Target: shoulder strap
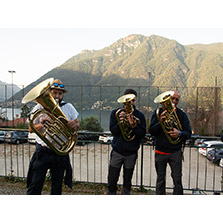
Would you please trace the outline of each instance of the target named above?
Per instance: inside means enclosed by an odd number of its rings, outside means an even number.
[[[60,101],[60,105],[59,103],[60,107],[61,107],[67,104],[66,102],[62,101],[61,103]]]

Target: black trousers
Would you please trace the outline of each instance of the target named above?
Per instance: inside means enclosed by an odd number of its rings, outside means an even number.
[[[58,195],[62,194],[62,184],[66,165],[65,164],[65,158],[66,157],[57,155],[54,151],[49,150],[49,148],[43,147],[41,145],[37,144],[35,153],[34,154],[31,160],[28,173],[27,180],[27,195],[39,195],[41,194],[46,175],[48,169],[50,169],[51,179],[51,194],[54,195]]]
[[[108,176],[108,187],[107,194],[110,195],[115,195],[117,190],[117,185],[122,165],[123,167],[123,183],[122,194],[125,195],[129,195],[131,191],[131,182],[137,157],[137,154],[135,154],[128,156],[124,156],[112,150],[111,154],[110,161]]]
[[[183,155],[181,150],[168,155],[164,155],[156,153],[155,156],[155,166],[157,174],[156,190],[156,194],[159,195],[165,195],[166,193],[166,171],[167,165],[168,163],[171,169],[171,176],[173,180],[174,186],[173,194],[176,195],[181,195],[183,194],[182,177],[182,161]]]

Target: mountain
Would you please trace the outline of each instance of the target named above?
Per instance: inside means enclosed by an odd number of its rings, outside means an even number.
[[[183,46],[175,40],[171,40],[157,35],[145,36],[132,34],[115,42],[111,45],[99,50],[85,50],[69,59],[63,64],[50,71],[44,75],[25,89],[25,93],[41,81],[51,77],[60,78],[69,90],[66,98],[75,104],[80,98],[80,85],[86,86],[84,93],[89,94],[93,101],[97,101],[98,90],[91,89],[87,87],[92,85],[97,86],[101,85],[112,86],[144,86],[148,88],[148,85],[153,86],[162,86],[168,88],[183,87],[214,86],[216,77],[218,78],[218,87],[223,85],[222,73],[223,69],[223,43],[207,44],[209,45],[200,44]],[[115,94],[113,90],[105,93],[104,97],[110,97]],[[85,104],[89,103],[87,98]]]
[[[116,85],[118,80],[119,85],[135,83],[141,85],[145,84],[145,80],[149,80],[148,72],[151,72],[150,79],[152,86],[182,87],[195,86],[214,86],[215,77],[218,77],[219,85],[223,85],[221,76],[223,67],[223,43],[204,45],[199,44],[184,46],[178,43],[177,41],[154,35],[148,37],[140,35],[131,35],[121,39],[111,45],[100,50],[94,50],[92,51],[86,50],[68,60],[63,64],[42,77],[45,78],[56,75],[65,81],[66,85],[71,83],[88,85],[91,84],[105,84]],[[72,76],[72,83],[70,81]]]
[[[12,85],[10,84],[8,84],[4,82],[0,81],[0,102],[5,101],[7,99],[11,98],[12,94]],[[17,86],[18,85],[13,85],[13,92],[16,93],[20,91],[22,89]]]

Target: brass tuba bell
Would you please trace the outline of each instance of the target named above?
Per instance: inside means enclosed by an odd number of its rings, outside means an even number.
[[[135,135],[132,133],[133,131],[128,120],[126,115],[125,115],[123,120],[120,120],[119,118],[119,114],[123,111],[127,114],[132,114],[134,110],[133,106],[131,104],[131,99],[132,101],[135,97],[135,95],[133,94],[128,94],[124,95],[119,98],[118,98],[117,102],[125,105],[125,108],[121,108],[117,110],[115,115],[117,120],[123,137],[125,141],[129,142],[135,139]],[[138,118],[134,117],[134,118],[138,120]]]
[[[171,98],[173,96],[174,92],[175,91],[168,91],[166,92],[165,92],[156,97],[154,100],[155,103],[159,103],[163,106],[159,108],[158,108],[156,112],[157,119],[158,119],[165,134],[168,140],[171,144],[176,144],[180,142],[182,138],[178,137],[175,139],[171,137],[168,133],[168,132],[173,130],[173,128],[176,128],[177,130],[182,131],[182,127],[178,117],[175,111]],[[162,110],[166,110],[167,111],[166,116],[166,118],[163,122],[160,118],[160,111]]]
[[[77,141],[77,132],[75,131],[67,125],[68,120],[56,101],[50,93],[50,89],[54,79],[53,78],[49,78],[36,86],[27,93],[22,100],[22,103],[27,103],[32,101],[38,103],[43,106],[43,109],[39,109],[32,114],[30,118],[30,126],[33,131],[53,150],[59,155],[66,155],[72,150],[75,145]],[[42,116],[46,117],[50,120],[44,122],[44,128],[41,130],[37,130],[34,126],[33,121],[37,118]]]

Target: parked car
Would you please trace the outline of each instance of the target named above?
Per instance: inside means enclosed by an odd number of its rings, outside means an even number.
[[[28,131],[8,131],[6,135],[5,142],[18,144],[20,143],[24,143],[28,141]]]
[[[190,138],[187,140],[186,140],[185,144],[189,146],[195,146],[196,144],[195,143],[199,144],[198,143],[200,144],[199,137],[201,136],[199,135],[194,134],[190,136],[192,137]]]
[[[79,131],[78,134],[77,145],[85,145],[87,143],[93,142],[97,142],[99,138],[100,137],[96,134],[84,131]]]
[[[218,141],[218,138],[216,137],[210,137],[206,136],[208,137],[199,138],[197,137],[194,142],[194,146],[201,146],[204,142],[211,141]]]
[[[221,158],[219,164],[219,166],[223,168],[223,158]]]
[[[6,132],[5,131],[1,131],[0,129],[0,143],[6,142],[5,141]]]
[[[213,163],[219,165],[221,158],[223,158],[223,148],[218,149],[214,148],[216,149],[213,149],[209,151],[208,151],[207,155],[207,159]]]
[[[103,134],[105,135],[99,136],[99,142],[103,143],[107,143],[108,144],[112,142],[113,138],[113,136],[108,134]]]
[[[153,145],[153,140],[154,140],[152,136],[150,134],[146,134],[142,140],[141,141],[143,144],[148,145]]]
[[[34,133],[30,133],[29,131],[28,136],[28,142],[32,144],[35,144],[36,142],[36,134]]]
[[[209,140],[205,139],[196,139],[194,143],[194,146],[198,146],[198,147],[203,145],[204,143],[205,142]]]
[[[199,153],[205,156],[207,155],[207,152],[215,148],[219,149],[222,148],[223,148],[223,142],[219,141],[205,141],[199,148]]]
[[[84,136],[84,140],[95,142],[97,142],[99,138],[98,134],[93,133],[89,132],[81,131],[79,132],[78,133],[78,134]]]

